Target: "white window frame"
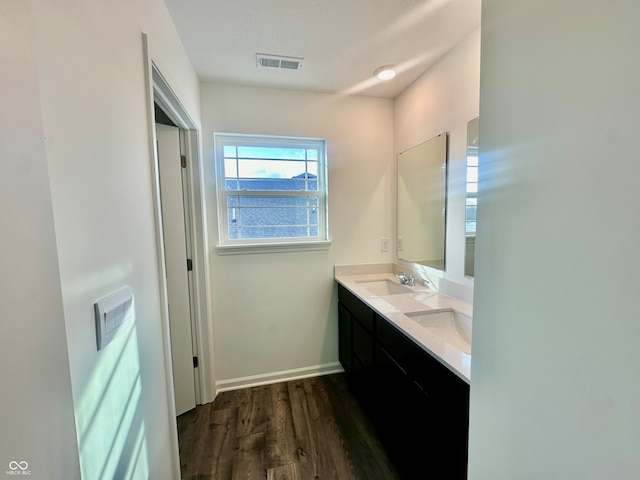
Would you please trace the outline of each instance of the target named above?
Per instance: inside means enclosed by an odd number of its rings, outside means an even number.
[[[263,253],[285,251],[325,250],[330,247],[328,220],[327,150],[326,139],[319,138],[223,133],[216,133],[214,135],[214,156],[216,179],[218,223],[218,243],[215,249],[219,255],[250,253]],[[318,172],[317,176],[318,190],[311,192],[305,190],[291,191],[280,191],[226,190],[224,151],[225,145],[248,146],[263,146],[283,148],[296,148],[307,147],[319,149],[318,162]],[[228,229],[229,222],[228,218],[227,197],[232,196],[267,196],[280,195],[296,197],[307,197],[311,193],[318,196],[318,237],[277,238],[243,239],[230,239]]]
[[[476,216],[477,214],[477,209],[478,181],[477,177],[478,167],[478,148],[469,146],[467,150],[467,162],[465,174],[465,190],[466,194],[465,199],[465,237],[476,237],[476,221],[473,222],[473,230],[469,230],[469,223],[467,215],[467,210],[469,207],[467,200],[470,199],[476,199]],[[476,181],[469,181],[469,171],[474,168],[476,172]],[[469,157],[472,157],[476,159],[476,165],[469,165]],[[475,192],[470,192],[469,190],[471,185],[475,185]]]

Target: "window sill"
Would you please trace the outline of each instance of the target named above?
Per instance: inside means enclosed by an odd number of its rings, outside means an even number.
[[[310,251],[329,250],[332,241],[328,240],[326,241],[300,242],[280,243],[265,243],[243,244],[217,245],[215,247],[217,255],[230,255],[247,254],[268,253],[291,252]]]

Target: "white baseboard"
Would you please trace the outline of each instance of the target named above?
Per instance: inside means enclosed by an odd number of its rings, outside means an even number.
[[[339,362],[300,368],[244,377],[240,377],[216,382],[216,395],[221,392],[256,386],[269,384],[311,377],[344,372],[344,370]]]

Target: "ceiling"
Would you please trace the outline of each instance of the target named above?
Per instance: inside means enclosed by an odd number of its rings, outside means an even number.
[[[480,0],[165,0],[183,44],[200,80],[225,83],[394,98],[425,72],[458,42],[480,26]],[[256,53],[303,58],[303,67],[298,70],[257,67]],[[397,65],[398,74],[393,80],[382,82],[373,76],[374,69],[387,64]]]

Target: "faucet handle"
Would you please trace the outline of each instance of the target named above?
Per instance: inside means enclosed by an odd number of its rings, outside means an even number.
[[[412,274],[407,275],[406,273],[402,272],[398,273],[393,275],[396,275],[394,276],[399,278],[402,284],[409,286],[415,286],[415,278]]]

